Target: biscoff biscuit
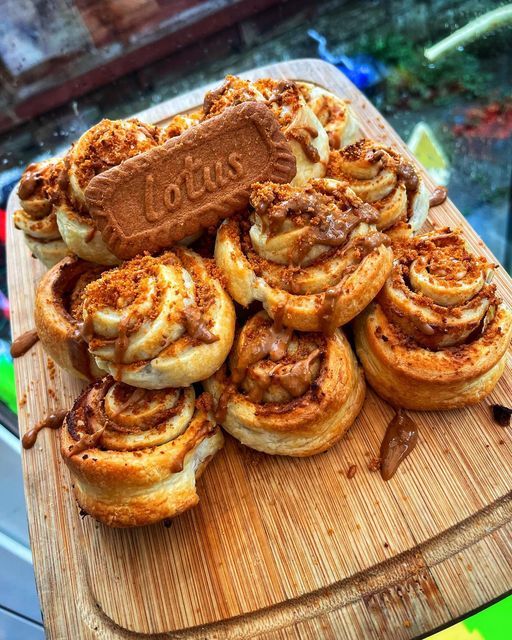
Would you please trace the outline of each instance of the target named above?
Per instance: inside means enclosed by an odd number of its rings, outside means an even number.
[[[127,259],[145,251],[155,252],[168,247],[201,230],[215,225],[248,205],[250,186],[256,182],[269,181],[283,183],[292,180],[296,171],[295,158],[270,109],[262,103],[247,102],[226,109],[219,115],[194,126],[190,130],[158,147],[131,158],[93,178],[90,182],[85,193],[88,208],[110,250],[119,258]]]

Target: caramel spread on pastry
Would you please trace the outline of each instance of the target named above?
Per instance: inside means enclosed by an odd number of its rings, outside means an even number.
[[[330,146],[333,150],[352,143],[360,136],[359,127],[354,115],[349,106],[348,101],[342,99],[322,88],[306,82],[297,82],[300,91],[305,99],[307,104],[313,111],[327,132]]]
[[[241,215],[225,222],[218,232],[215,253],[216,262],[226,277],[229,292],[238,303],[245,305],[259,299],[269,314],[287,326],[304,331],[325,331],[330,334],[339,326],[351,320],[375,295],[384,282],[391,267],[392,255],[389,238],[374,227],[378,214],[371,205],[364,203],[340,181],[316,179],[301,187],[263,183],[253,185],[250,202],[252,209],[251,217]]]
[[[284,455],[305,456],[324,451],[341,438],[352,423],[360,408],[364,397],[364,382],[352,352],[343,335],[337,330],[330,338],[317,333],[298,333],[289,328],[277,326],[265,312],[260,312],[247,321],[237,336],[227,364],[203,384],[216,401],[216,417],[227,431],[247,445],[264,452]]]
[[[512,335],[512,314],[499,298],[491,281],[494,268],[487,260],[470,252],[461,234],[446,228],[394,244],[395,260],[392,272],[376,299],[355,322],[356,347],[369,381],[379,394],[396,406],[413,409],[439,409],[460,407],[478,402],[492,391],[504,369],[507,349]]]
[[[29,165],[24,172],[19,184],[18,191],[18,195],[21,201],[36,200],[44,201],[41,206],[39,213],[42,215],[48,214],[51,206],[47,198],[46,189],[46,185],[53,166],[51,162],[42,162],[38,163],[33,163]]]
[[[68,251],[61,237],[50,194],[50,185],[59,162],[58,158],[30,164],[23,175],[18,188],[18,195],[20,199],[21,209],[14,212],[13,219],[15,227],[23,232],[26,243],[33,255],[49,267],[65,256]]]
[[[87,388],[76,400],[61,430],[61,452],[73,478],[76,498],[81,508],[97,519],[111,526],[141,526],[175,516],[198,503],[196,481],[213,455],[222,447],[223,438],[219,429],[211,419],[208,398],[195,400],[194,388],[150,390],[139,389],[117,382],[108,376]]]
[[[262,223],[262,230],[270,239],[285,231],[286,227],[300,230],[290,247],[287,263],[306,266],[311,261],[306,258],[313,247],[320,245],[324,247],[338,247],[345,244],[353,230],[363,222],[369,224],[376,223],[377,217],[377,210],[363,204],[354,207],[352,202],[343,191],[322,192],[320,184],[310,184],[299,190],[288,185],[274,185],[270,183],[256,184],[250,201]],[[389,244],[389,240],[380,234],[375,233],[364,238],[366,243],[371,236],[374,247],[382,243]]]
[[[355,193],[364,201],[372,204],[379,214],[375,222],[378,230],[393,230],[407,223],[413,231],[418,230],[425,221],[429,207],[429,196],[420,176],[411,163],[392,149],[372,140],[362,139],[353,144],[331,152],[326,174],[329,177],[346,182]]]
[[[99,367],[126,383],[146,388],[161,388],[187,385],[209,375],[222,364],[232,344],[234,329],[234,312],[232,304],[216,275],[216,270],[211,261],[204,260],[192,251],[177,249],[157,257],[142,256],[125,263],[121,267],[105,272],[100,279],[90,284],[85,290],[83,310],[84,323],[82,332]]]

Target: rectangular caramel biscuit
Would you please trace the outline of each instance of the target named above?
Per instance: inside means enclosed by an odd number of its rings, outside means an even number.
[[[295,158],[274,116],[264,103],[246,102],[227,109],[221,114],[199,124],[163,145],[136,156],[98,175],[91,180],[85,192],[88,208],[110,250],[119,258],[127,259],[145,251],[156,252],[221,221],[248,205],[250,185],[255,182],[270,181],[282,183],[292,180],[296,171]]]

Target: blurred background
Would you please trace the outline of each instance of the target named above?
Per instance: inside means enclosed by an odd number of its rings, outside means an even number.
[[[19,462],[12,362],[9,355],[10,330],[5,268],[5,210],[8,195],[29,162],[62,154],[74,139],[102,118],[122,118],[210,81],[268,63],[302,57],[320,57],[337,65],[374,102],[439,183],[448,185],[450,197],[509,271],[512,267],[512,5],[480,0],[329,0],[312,2],[293,0],[1,0],[0,33],[0,481],[12,488],[0,504],[0,638],[43,638],[43,634],[31,574]],[[503,622],[512,615],[510,599],[492,608],[478,618],[443,632],[443,640],[451,638],[492,639],[505,638]],[[430,60],[424,51],[469,23],[469,27],[453,47],[441,47]],[[500,17],[488,25],[482,16],[501,7]],[[18,575],[19,586],[6,588],[6,576]]]

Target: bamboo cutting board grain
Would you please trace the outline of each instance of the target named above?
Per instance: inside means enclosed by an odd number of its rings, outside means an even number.
[[[510,358],[506,372],[490,399],[472,409],[414,415],[420,429],[420,444],[387,484],[366,466],[376,453],[393,410],[369,391],[364,409],[345,439],[328,452],[309,459],[274,458],[248,450],[228,437],[226,447],[214,460],[199,483],[200,505],[165,527],[161,525],[135,530],[112,530],[79,515],[58,450],[56,433],[44,429],[34,449],[23,452],[25,486],[35,570],[46,630],[51,640],[102,638],[263,638],[404,639],[422,634],[496,598],[512,588],[511,515],[512,454],[510,432],[491,421],[489,405],[492,401],[510,405],[512,380]],[[61,371],[53,372],[40,344],[16,363],[21,434],[53,410],[70,407],[82,385]],[[246,74],[248,78],[271,76],[313,81],[350,100],[366,135],[393,145],[410,156],[401,140],[366,99],[336,68],[315,59],[275,64]],[[33,288],[43,272],[40,264],[31,258],[19,234],[9,224],[8,263],[13,332],[15,336],[33,327]],[[140,118],[160,124],[176,113],[198,106],[205,92],[202,88],[141,113]],[[473,249],[493,258],[450,201],[431,210],[430,221],[442,225],[462,226]],[[512,304],[512,283],[502,268],[495,278],[501,295]],[[357,464],[356,477],[347,480],[347,469]],[[16,198],[12,195],[9,212],[16,207]],[[426,175],[427,187],[435,186]]]

